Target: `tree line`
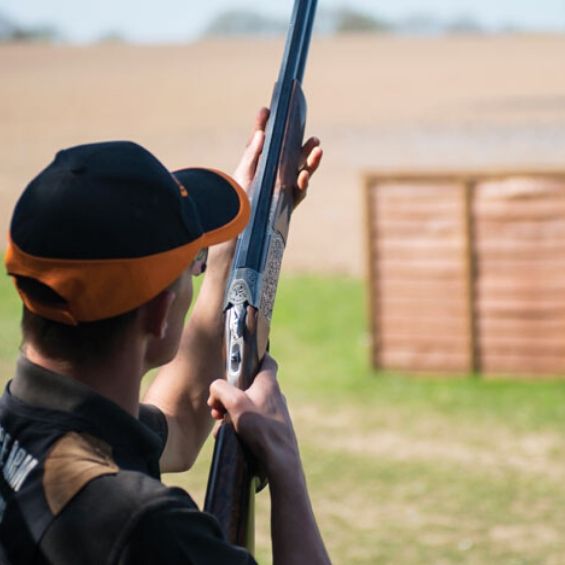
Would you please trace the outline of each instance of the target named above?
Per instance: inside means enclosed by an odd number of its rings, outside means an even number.
[[[50,42],[60,39],[59,33],[54,27],[46,25],[40,26],[24,26],[17,23],[0,13],[0,41],[7,42],[15,42],[13,41],[26,42],[43,41]]]
[[[321,8],[316,16],[315,32],[324,35],[335,35],[349,33],[394,33],[422,35],[432,35],[466,33],[489,33],[493,31],[485,29],[480,22],[471,16],[460,16],[450,20],[443,20],[426,13],[414,14],[404,18],[392,21],[355,8],[344,6],[336,8]],[[286,34],[288,23],[286,18],[279,18],[257,11],[235,8],[223,12],[214,17],[202,31],[201,36],[205,37],[224,36],[266,36]],[[48,42],[64,40],[64,36],[53,26],[22,26],[0,13],[0,42],[18,41],[25,42],[41,41]],[[101,34],[99,41],[119,41],[124,39],[118,32]],[[509,32],[525,31],[511,26],[502,26],[496,31]]]

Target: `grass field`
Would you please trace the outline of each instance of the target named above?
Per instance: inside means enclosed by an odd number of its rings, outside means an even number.
[[[475,379],[421,379],[374,373],[369,369],[362,283],[356,279],[292,277],[281,282],[272,335],[272,350],[280,365],[280,377],[294,416],[316,512],[335,564],[561,564],[565,562],[565,541],[561,533],[565,518],[565,382],[486,381]],[[0,361],[4,377],[10,375],[18,342],[18,302],[7,280],[0,282]],[[166,476],[167,483],[184,485],[201,504],[205,487],[210,450],[209,444],[195,468],[186,474]],[[258,524],[257,547],[260,563],[270,563],[268,532],[268,496],[265,492],[258,496]]]

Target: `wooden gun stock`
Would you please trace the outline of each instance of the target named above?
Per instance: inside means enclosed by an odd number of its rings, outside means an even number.
[[[252,384],[267,349],[272,312],[294,202],[293,195],[300,163],[306,115],[306,103],[301,87],[312,30],[317,0],[296,0],[291,21],[279,77],[274,89],[264,147],[251,188],[252,208],[250,223],[239,238],[227,287],[224,310],[226,317],[226,372],[228,381],[244,390]],[[217,435],[204,505],[204,510],[216,516],[227,539],[232,543],[254,550],[254,493],[265,483],[256,462],[239,440],[230,422],[226,418]]]

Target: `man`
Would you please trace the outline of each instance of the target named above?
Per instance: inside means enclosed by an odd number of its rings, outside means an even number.
[[[8,563],[100,564],[105,563],[254,563],[247,551],[226,544],[213,517],[199,511],[186,492],[161,485],[160,473],[189,469],[216,420],[228,412],[238,433],[266,469],[271,494],[273,559],[275,563],[328,563],[328,558],[310,505],[290,417],[276,379],[276,364],[268,357],[250,390],[240,392],[222,379],[222,298],[236,237],[250,216],[245,189],[250,185],[262,147],[268,111],[262,110],[234,178],[207,169],[185,169],[172,174],[146,150],[131,142],[112,142],[78,146],[58,153],[54,161],[29,184],[17,204],[12,218],[6,264],[24,304],[22,354],[14,377],[0,401],[0,561]],[[305,193],[309,178],[319,165],[322,153],[316,138],[303,146],[304,164],[298,178],[297,202]],[[183,321],[192,299],[192,278],[206,270],[206,275],[188,324]],[[139,394],[142,375],[157,366],[163,366],[140,405]]]

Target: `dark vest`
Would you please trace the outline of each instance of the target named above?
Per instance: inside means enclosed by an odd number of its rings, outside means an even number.
[[[142,406],[139,421],[125,413],[112,403],[83,387],[34,365],[25,360],[20,360],[16,377],[0,399],[0,563],[23,564],[65,563],[96,564],[117,562],[129,531],[136,525],[136,519],[149,509],[163,505],[196,508],[184,490],[166,488],[159,480],[158,460],[166,439],[166,422],[162,413],[153,407]],[[62,411],[46,407],[61,399]],[[46,406],[37,406],[38,400]]]

